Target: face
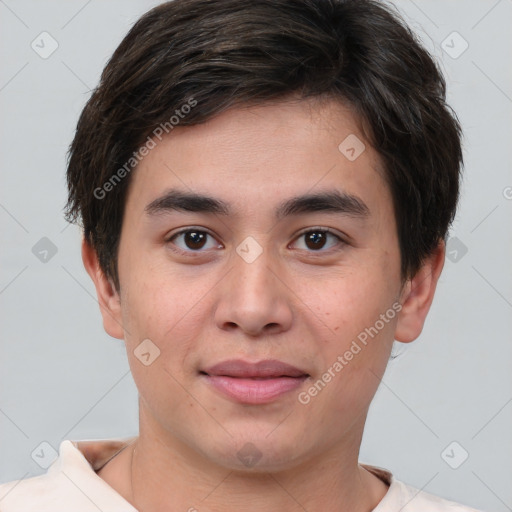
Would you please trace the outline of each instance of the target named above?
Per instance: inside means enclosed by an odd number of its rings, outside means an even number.
[[[133,174],[125,206],[118,258],[120,295],[113,294],[103,321],[110,335],[125,339],[131,370],[140,395],[141,431],[145,428],[170,444],[227,468],[250,469],[249,458],[258,458],[258,469],[288,468],[323,454],[357,453],[368,407],[384,371],[397,329],[405,292],[401,285],[400,256],[391,194],[383,178],[380,159],[359,130],[356,116],[339,102],[308,100],[229,110],[201,125],[176,128],[150,151]],[[365,150],[354,160],[360,147],[342,152],[338,147],[348,136],[365,144]]]

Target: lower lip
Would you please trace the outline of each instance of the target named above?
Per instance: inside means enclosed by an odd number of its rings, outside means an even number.
[[[263,379],[236,378],[225,376],[215,376],[205,375],[205,377],[212,386],[225,395],[239,402],[247,404],[261,404],[270,402],[283,395],[300,387],[308,376],[296,377],[283,377]]]

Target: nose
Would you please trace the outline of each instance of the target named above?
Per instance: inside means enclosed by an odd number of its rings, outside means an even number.
[[[231,269],[221,282],[218,291],[219,295],[217,307],[215,311],[215,323],[221,329],[227,331],[234,331],[238,329],[249,336],[259,336],[278,333],[288,330],[292,324],[293,312],[291,305],[291,300],[293,293],[284,282],[282,275],[265,250],[256,260],[249,262],[245,260],[237,254],[233,257],[234,262]]]

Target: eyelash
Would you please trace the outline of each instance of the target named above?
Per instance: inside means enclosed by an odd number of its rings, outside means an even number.
[[[304,235],[311,233],[321,233],[330,235],[337,239],[337,243],[335,247],[325,250],[320,249],[317,251],[311,250],[305,251],[314,256],[326,254],[330,253],[333,250],[340,250],[343,246],[348,245],[341,237],[328,228],[324,227],[311,227],[299,233],[294,240],[294,242]],[[193,227],[188,227],[177,232],[166,238],[165,242],[170,244],[170,249],[178,254],[191,255],[199,255],[207,251],[202,249],[196,250],[191,249],[185,250],[178,247],[173,243],[174,239],[181,235],[191,232],[197,232],[206,234],[213,238],[215,238],[211,233],[206,230]]]

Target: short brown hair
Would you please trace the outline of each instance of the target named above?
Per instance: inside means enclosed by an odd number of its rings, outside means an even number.
[[[69,153],[67,176],[69,193],[65,218],[70,222],[81,221],[86,240],[95,249],[103,272],[112,279],[118,291],[117,255],[126,196],[132,172],[121,172],[128,162],[135,164],[138,149],[184,105],[196,105],[178,120],[181,125],[199,124],[234,105],[257,104],[279,99],[294,93],[303,98],[332,97],[352,106],[358,114],[368,139],[380,155],[393,199],[401,256],[402,279],[412,277],[441,240],[446,240],[448,229],[455,216],[462,164],[461,131],[456,116],[445,102],[445,81],[435,62],[397,13],[376,0],[173,0],[150,10],[134,25],[116,50],[102,73],[101,80],[82,112]],[[96,197],[106,182],[111,184],[105,197]]]

